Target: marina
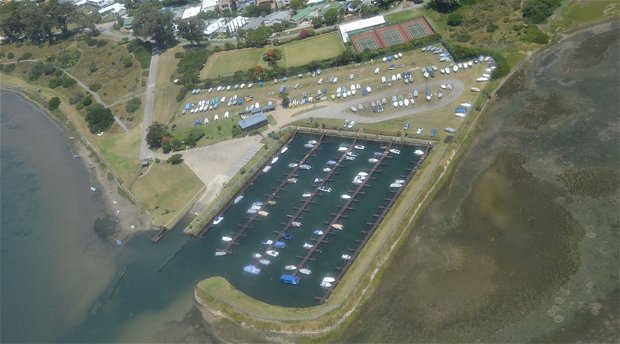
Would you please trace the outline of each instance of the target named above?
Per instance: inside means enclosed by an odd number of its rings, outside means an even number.
[[[431,149],[430,145],[327,136],[323,134],[297,134],[286,143],[285,155],[280,149],[261,166],[251,180],[209,224],[202,237],[211,250],[207,259],[218,266],[225,267],[221,275],[241,291],[261,301],[279,305],[296,306],[307,306],[325,301],[344,276],[395,201]],[[266,165],[274,167],[267,174],[261,171]],[[278,164],[270,165],[275,156],[279,156]],[[216,227],[213,223],[215,219],[220,219]],[[398,188],[389,187],[396,183]]]

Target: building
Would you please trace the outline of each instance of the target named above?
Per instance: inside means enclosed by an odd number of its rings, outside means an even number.
[[[351,41],[356,51],[360,53],[366,50],[385,49],[391,46],[408,42],[416,39],[434,34],[434,32],[424,17],[419,17],[402,23],[368,30],[363,32],[359,32],[351,35]]]
[[[111,0],[87,0],[87,4],[89,4],[95,6],[99,8],[102,8],[112,4],[115,1]]]
[[[289,21],[291,18],[291,12],[289,11],[279,11],[277,12],[273,12],[266,16],[264,18],[263,24],[266,26],[271,26],[277,23],[281,23]]]
[[[220,11],[232,11],[232,0],[219,0],[218,5]]]
[[[247,22],[246,23],[243,27],[244,30],[255,29],[261,26],[264,20],[265,19],[261,16],[257,17],[253,17],[247,18]]]
[[[193,17],[197,15],[201,12],[201,6],[198,6],[194,7],[190,7],[185,9],[182,14],[181,19],[188,19]]]
[[[250,5],[256,5],[256,0],[238,0],[236,4],[237,4],[237,11],[238,13],[246,7]]]
[[[226,19],[222,18],[219,18],[209,22],[204,31],[203,30],[204,34],[209,36],[220,31],[221,30],[225,30],[226,26]]]
[[[237,16],[229,21],[227,24],[228,32],[232,33],[236,32],[239,28],[243,27],[248,21],[246,17]]]
[[[264,126],[268,124],[268,121],[265,115],[261,112],[257,112],[257,113],[251,115],[239,121],[238,123],[241,128],[241,129],[245,131],[255,129]]]
[[[290,5],[290,0],[276,0],[276,7],[279,8],[283,8],[289,5]]]
[[[114,15],[118,15],[122,16],[122,15],[126,14],[126,9],[124,5],[118,3],[114,3],[110,5],[102,8],[98,10],[98,11],[101,16]]]
[[[218,5],[218,1],[216,0],[202,0],[201,9],[203,12],[214,11],[215,9]]]
[[[339,29],[343,42],[347,43],[349,40],[349,35],[366,30],[384,25],[385,21],[384,17],[381,15],[378,16],[351,22],[339,25]]]
[[[134,18],[133,16],[129,16],[125,18],[124,17],[123,23],[123,27],[128,30],[131,30],[133,24]]]
[[[258,6],[264,4],[271,4],[272,2],[272,0],[256,0],[256,5]]]

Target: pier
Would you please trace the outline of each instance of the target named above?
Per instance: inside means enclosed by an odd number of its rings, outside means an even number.
[[[266,206],[271,201],[278,197],[278,193],[282,191],[288,183],[288,179],[294,176],[299,169],[299,165],[301,165],[308,159],[309,159],[322,143],[324,138],[324,133],[317,141],[317,143],[311,148],[308,151],[298,163],[298,165],[292,169],[278,185],[271,194],[268,195],[264,203]],[[228,242],[223,249],[218,249],[218,251],[223,251],[227,253],[232,253],[232,248],[240,239],[251,226],[258,216],[258,214],[251,214],[248,220],[238,228],[237,232],[232,236],[232,240]],[[288,224],[290,227],[290,223],[295,220],[291,220]],[[309,197],[310,201],[313,197]],[[301,214],[300,210],[297,214]]]
[[[332,225],[338,224],[339,220],[344,216],[345,212],[349,210],[354,200],[357,196],[367,184],[371,176],[375,173],[386,157],[390,154],[389,151],[392,145],[391,141],[387,147],[379,158],[377,163],[375,163],[369,172],[367,177],[359,184],[357,188],[353,190],[351,196],[340,209],[338,213],[336,213],[331,222],[329,222],[323,234],[317,239],[315,244],[309,249],[307,254],[301,258],[301,260],[298,265],[298,268],[303,268],[307,262],[312,259],[315,252],[320,252],[319,247],[322,243],[327,243],[326,237],[335,229]],[[298,269],[292,273],[294,274],[298,274]],[[345,153],[342,159],[344,159]]]

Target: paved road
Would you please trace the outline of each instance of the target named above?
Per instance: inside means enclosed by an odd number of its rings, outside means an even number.
[[[148,147],[146,139],[148,129],[152,122],[154,104],[156,87],[158,58],[158,54],[154,53],[151,58],[147,83],[145,102],[142,125],[142,132],[140,144],[139,160],[149,159],[153,157],[153,152]]]

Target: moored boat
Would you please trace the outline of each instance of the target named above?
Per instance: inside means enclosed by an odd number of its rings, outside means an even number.
[[[347,200],[351,198],[351,196],[347,194],[343,194],[339,197],[341,197],[341,199],[343,199]]]
[[[312,196],[312,193],[304,193],[303,192],[302,197],[307,198]]]
[[[379,160],[375,158],[371,158],[367,160],[369,161],[367,162],[372,163],[377,163]]]
[[[283,268],[286,270],[292,271],[297,269],[297,267],[293,265],[287,265]]]
[[[331,168],[327,167],[323,169],[323,172],[330,172],[331,170]]]
[[[322,230],[318,229],[316,230],[315,231],[314,229],[313,234],[318,235],[323,235],[324,233]]]
[[[330,288],[332,287],[332,283],[324,281],[323,280],[320,284],[321,287],[326,288]]]
[[[364,150],[365,148],[365,146],[363,145],[355,145],[354,148],[360,150]]]
[[[297,178],[289,178],[287,181],[287,182],[292,183],[296,183],[298,181]]]
[[[224,218],[223,216],[217,216],[213,221],[213,225],[216,225],[220,223]]]
[[[263,216],[268,216],[269,214],[269,212],[262,210],[260,211],[258,211],[258,215]]]
[[[266,254],[273,257],[277,257],[279,254],[279,252],[274,250],[268,250],[267,249]]]
[[[225,251],[216,251],[215,254],[215,256],[222,256],[227,254],[227,252]]]
[[[308,243],[304,243],[303,246],[303,248],[308,249],[312,248],[313,246],[313,245]]]
[[[400,150],[392,148],[392,149],[389,150],[390,153],[396,154],[400,154]]]
[[[333,189],[329,188],[323,186],[318,188],[319,190],[324,192],[328,192],[328,193],[332,191],[332,190]]]
[[[415,150],[414,153],[416,155],[424,155],[424,152],[421,150]]]
[[[273,240],[267,239],[260,242],[262,243],[260,244],[265,245],[271,245],[273,244]]]
[[[274,247],[279,248],[284,248],[286,247],[286,243],[282,241],[277,241],[274,243]]]
[[[234,199],[233,204],[237,204],[238,203],[242,200],[243,200],[244,196],[245,195],[240,195],[238,196]]]
[[[302,224],[301,223],[297,221],[293,221],[292,223],[291,221],[291,225],[295,227],[301,227]]]
[[[331,283],[335,282],[335,278],[334,277],[326,276],[328,277],[324,277],[322,281]]]
[[[264,167],[262,171],[264,172],[262,173],[266,173],[269,172],[272,167],[270,165],[265,167]]]
[[[279,157],[278,156],[274,156],[276,157],[272,158],[271,163],[272,164],[276,163],[278,161]]]
[[[392,183],[391,185],[390,183],[390,188],[398,188],[402,187],[402,184],[398,183]]]
[[[259,263],[263,265],[268,265],[270,264],[270,260],[266,259],[261,259],[260,258]]]
[[[243,271],[248,273],[256,275],[260,273],[261,270],[255,266],[253,265],[247,265],[243,267]]]
[[[222,239],[222,241],[227,242],[229,242],[233,240],[231,237],[227,236],[223,236]]]
[[[308,275],[310,275],[312,271],[310,269],[306,268],[302,268],[298,270],[301,274]]]
[[[300,167],[298,168],[302,169],[307,170],[311,169],[311,166],[306,164],[303,164],[298,166]]]
[[[296,163],[289,163],[288,166],[290,168],[294,168],[298,166],[298,164]]]
[[[340,257],[344,260],[350,260],[351,258],[351,256],[347,254],[344,254]]]
[[[262,255],[259,253],[254,253],[253,255],[252,253],[252,258],[258,259],[262,258]]]
[[[341,224],[332,224],[331,226],[336,229],[341,230],[343,230],[343,225]]]
[[[280,151],[281,154],[285,153],[288,149],[288,146],[284,146]]]

